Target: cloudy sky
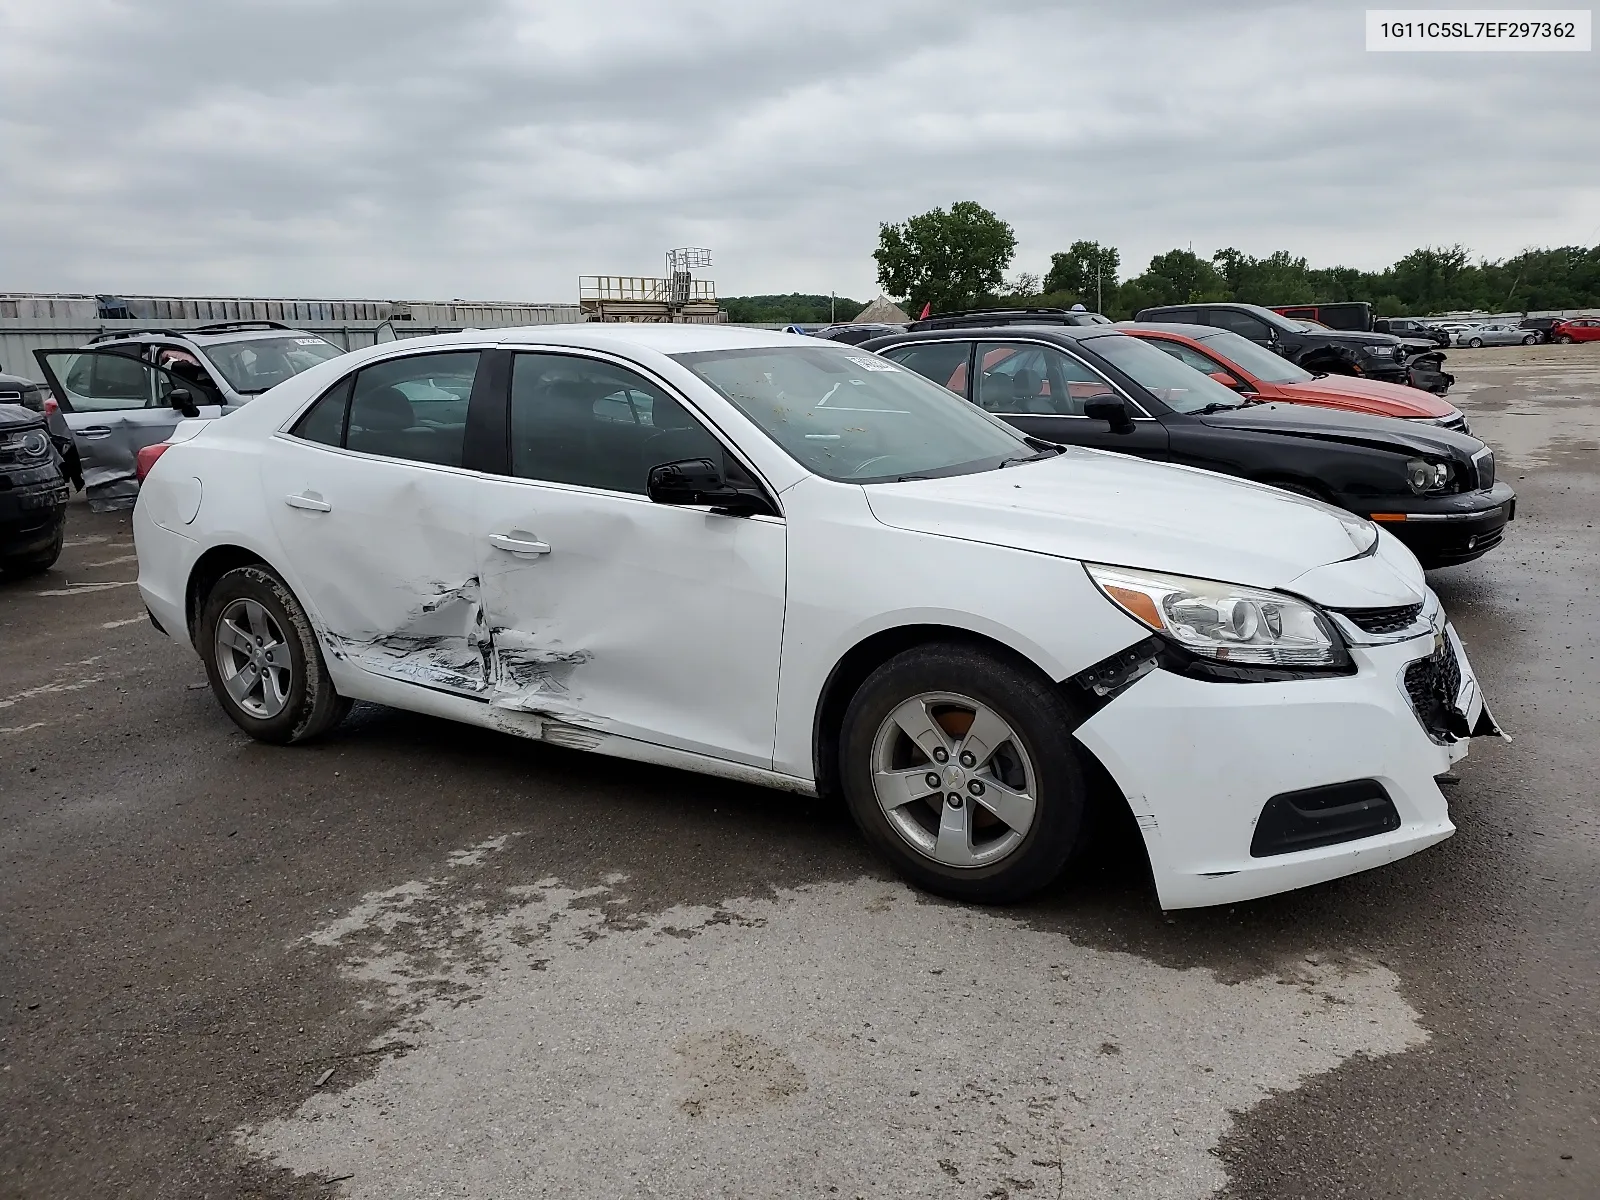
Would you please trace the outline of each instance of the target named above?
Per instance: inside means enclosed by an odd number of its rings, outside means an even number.
[[[559,0],[0,0],[0,290],[572,300],[578,274],[656,274],[669,246],[710,246],[720,293],[816,291],[870,298],[878,224],[966,198],[989,206],[1017,227],[1017,270],[1043,271],[1050,253],[1084,237],[1118,245],[1126,268],[1175,246],[1303,253],[1315,263],[1379,267],[1418,245],[1460,243],[1493,258],[1534,245],[1600,243],[1600,65],[1595,54],[1367,54],[1361,3],[1125,0]]]

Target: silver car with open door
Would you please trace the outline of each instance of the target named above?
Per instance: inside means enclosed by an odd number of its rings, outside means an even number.
[[[34,352],[78,449],[85,487],[91,508],[97,511],[132,507],[138,492],[135,470],[136,454],[145,446],[165,441],[179,421],[188,416],[218,417],[224,413],[220,395],[203,385],[117,349],[85,349],[77,350],[38,350]]]

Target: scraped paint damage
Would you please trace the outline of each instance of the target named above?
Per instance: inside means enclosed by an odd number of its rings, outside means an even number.
[[[323,641],[335,657],[391,677],[487,699],[493,708],[540,718],[535,724],[520,720],[498,722],[506,731],[577,749],[594,750],[606,736],[581,712],[571,685],[576,671],[594,658],[590,651],[553,649],[525,631],[487,625],[479,577],[473,576],[456,586],[434,581],[434,591],[412,606],[395,631],[360,635],[325,632]]]

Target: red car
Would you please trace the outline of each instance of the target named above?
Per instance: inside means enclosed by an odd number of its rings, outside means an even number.
[[[1187,324],[1135,323],[1118,325],[1120,331],[1147,341],[1238,392],[1265,400],[1317,405],[1399,418],[1420,420],[1469,433],[1464,415],[1449,402],[1417,388],[1355,376],[1314,374],[1236,333],[1215,327]]]
[[[1600,341],[1600,318],[1574,318],[1562,322],[1553,327],[1549,334],[1552,342],[1565,343]]]

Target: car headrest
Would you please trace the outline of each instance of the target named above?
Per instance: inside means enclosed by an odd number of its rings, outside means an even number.
[[[350,423],[368,431],[408,429],[416,423],[410,401],[398,388],[388,385],[358,394],[353,401]]]
[[[1040,374],[1027,368],[1020,368],[1012,374],[1013,392],[1014,397],[1018,399],[1034,399],[1040,394],[1042,380]]]

